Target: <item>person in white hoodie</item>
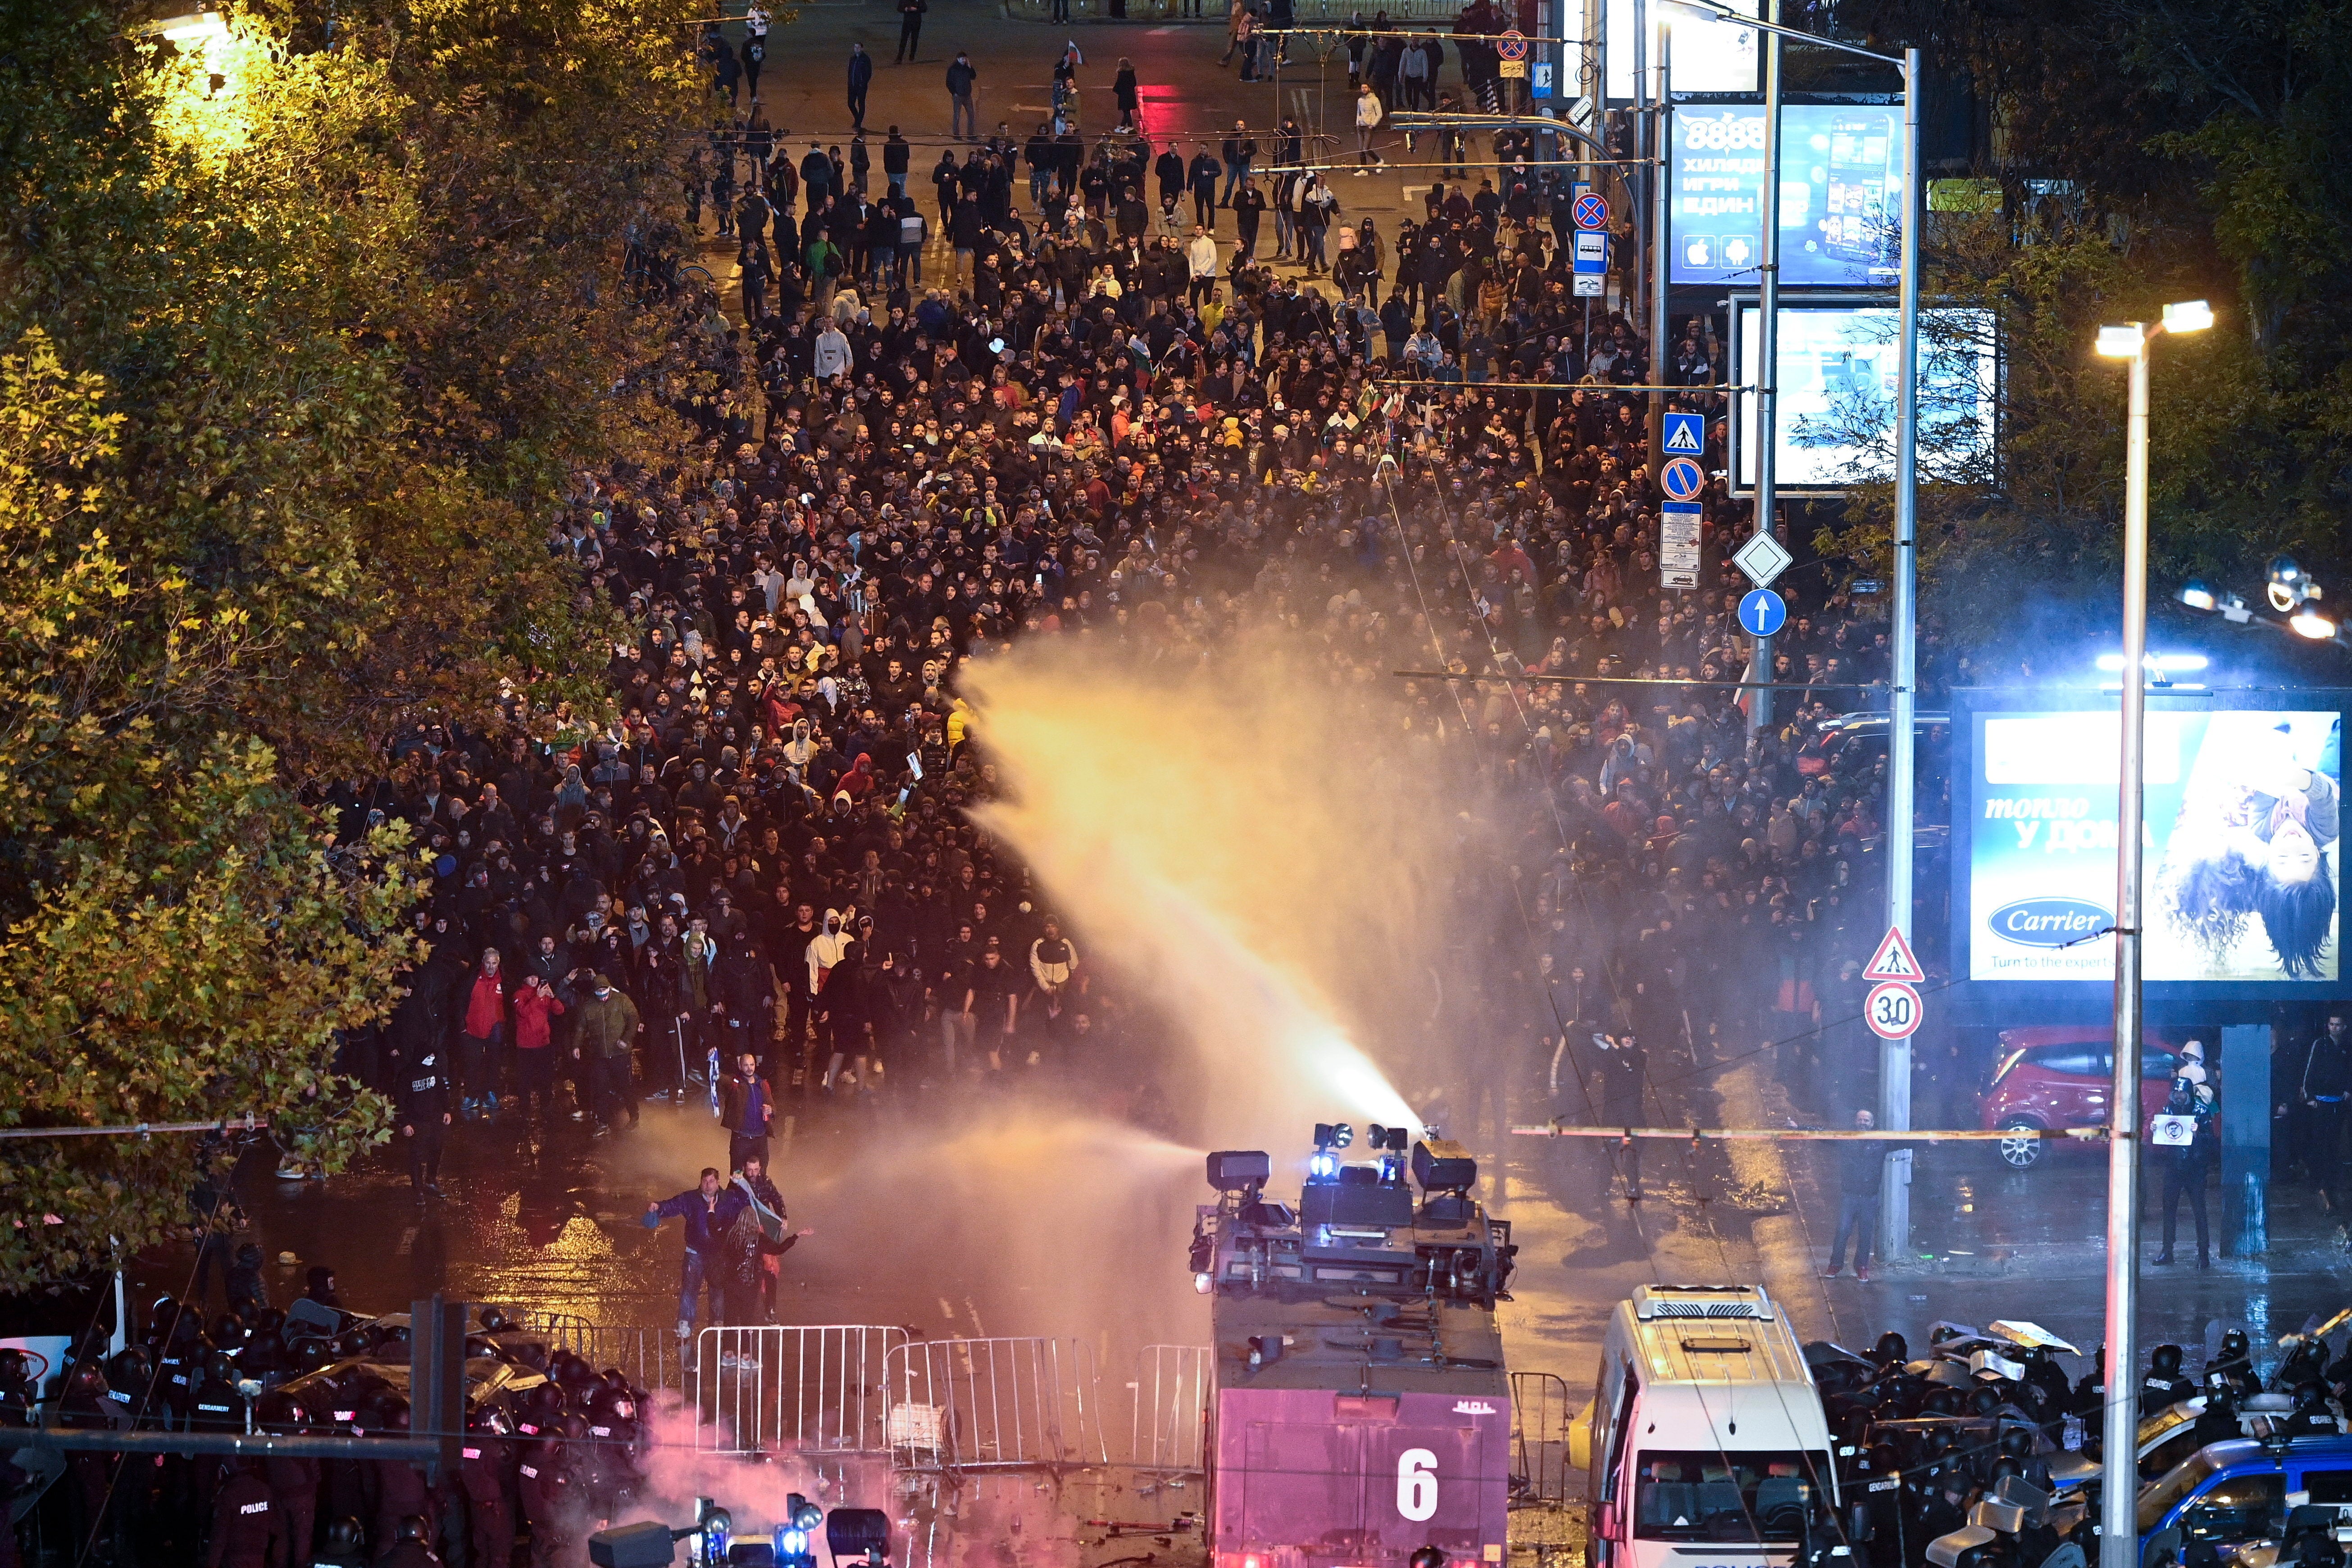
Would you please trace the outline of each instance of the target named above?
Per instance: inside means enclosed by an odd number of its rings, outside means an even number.
[[[1373,132],[1383,121],[1384,110],[1378,96],[1368,82],[1360,84],[1355,107],[1355,122],[1360,162],[1356,175],[1361,178],[1382,162],[1372,145]]]
[[[818,335],[814,345],[814,366],[816,379],[821,382],[830,380],[835,374],[848,374],[854,367],[854,357],[850,342],[838,322],[829,321],[824,331]]]
[[[780,749],[791,767],[803,773],[821,748],[806,719],[795,719],[793,723],[792,737]]]
[[[818,1053],[830,1054],[834,1041],[831,1013],[824,993],[833,970],[843,963],[852,942],[851,921],[855,909],[845,911],[828,908],[824,912],[818,933],[809,941],[804,953],[811,1008]]]
[[[1218,257],[1216,243],[1203,226],[1195,225],[1192,238],[1185,249],[1190,274],[1189,302],[1193,309],[1198,310],[1214,289],[1217,279]]]
[[[1083,994],[1086,983],[1080,973],[1080,959],[1074,943],[1062,934],[1057,921],[1049,916],[1044,923],[1042,934],[1031,942],[1027,958],[1034,986],[1031,1000],[1032,1016],[1039,1018],[1044,1038],[1057,1041],[1063,1034],[1062,1020],[1073,992]],[[1030,1058],[1033,1066],[1037,1062],[1039,1052],[1033,1048]]]
[[[824,912],[820,931],[808,943],[805,954],[811,996],[821,996],[829,973],[842,960],[851,940],[843,911],[829,908]]]

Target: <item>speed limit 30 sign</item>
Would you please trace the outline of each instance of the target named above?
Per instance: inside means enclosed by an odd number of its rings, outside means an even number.
[[[1920,996],[1910,984],[1900,982],[1885,982],[1874,986],[1867,994],[1864,1004],[1864,1018],[1873,1034],[1888,1040],[1908,1038],[1918,1028],[1923,1015]]]

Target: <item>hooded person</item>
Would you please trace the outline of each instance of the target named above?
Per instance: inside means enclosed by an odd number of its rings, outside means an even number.
[[[820,748],[813,735],[808,721],[804,718],[793,720],[790,738],[780,749],[788,764],[804,775],[812,760],[819,753]]]
[[[852,938],[848,920],[856,911],[826,909],[817,934],[808,942],[805,954],[812,1014],[819,1046],[829,1052],[833,1044],[833,1026],[830,1008],[824,994],[835,971],[841,965],[849,950]]]

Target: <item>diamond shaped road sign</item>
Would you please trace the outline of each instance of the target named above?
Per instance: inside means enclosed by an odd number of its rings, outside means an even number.
[[[1791,554],[1771,533],[1759,532],[1753,535],[1733,555],[1734,563],[1757,587],[1767,587],[1780,576],[1794,560]]]

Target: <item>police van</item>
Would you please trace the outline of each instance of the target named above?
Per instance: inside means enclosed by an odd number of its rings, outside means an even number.
[[[1835,1474],[1825,1415],[1793,1327],[1759,1286],[1640,1287],[1611,1314],[1595,1394],[1570,1427],[1570,1465],[1588,1470],[1595,1568],[1763,1568],[1792,1560],[1807,1521],[1836,1506]]]
[[[2333,1539],[2338,1527],[2352,1526],[2352,1438],[2322,1435],[2267,1442],[2233,1438],[2209,1444],[2140,1491],[2137,1503],[2142,1563],[2159,1568],[2208,1547],[2221,1560],[2288,1545],[2309,1531]]]

